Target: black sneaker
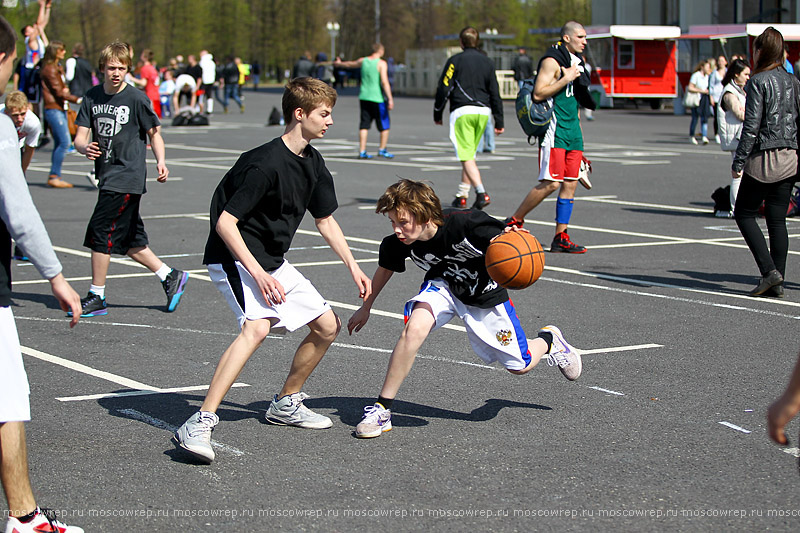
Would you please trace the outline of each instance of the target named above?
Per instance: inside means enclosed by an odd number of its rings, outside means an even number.
[[[507,226],[514,226],[518,228],[522,228],[524,223],[524,220],[520,220],[514,217],[515,216],[510,216],[512,217],[509,217],[504,220],[504,224]]]
[[[582,246],[577,245],[571,241],[567,233],[565,231],[560,233],[556,234],[552,242],[550,251],[556,253],[566,253],[581,254],[586,252],[586,248]]]
[[[472,207],[474,209],[482,210],[492,202],[488,194],[484,192],[485,193],[478,193],[475,201]]]
[[[179,303],[189,276],[186,272],[179,270],[173,268],[162,283],[164,289],[167,297],[167,312],[174,312]]]
[[[451,205],[453,207],[462,209],[466,209],[467,205],[467,198],[465,197],[456,196],[452,202]]]
[[[81,318],[84,318],[96,316],[107,315],[107,308],[106,299],[90,291],[85,298],[81,298]],[[67,316],[73,316],[72,312],[68,311]]]

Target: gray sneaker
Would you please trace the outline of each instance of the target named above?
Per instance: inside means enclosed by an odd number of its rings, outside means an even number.
[[[380,436],[384,432],[392,430],[391,417],[391,411],[377,403],[372,406],[368,406],[364,408],[364,415],[361,422],[356,426],[356,437],[361,438],[372,438]]]
[[[275,395],[265,415],[266,420],[270,423],[278,425],[288,425],[310,429],[326,429],[332,427],[332,419],[314,412],[303,405],[303,401],[309,397],[306,393],[299,392],[279,398]]]
[[[219,418],[215,413],[198,411],[183,424],[175,433],[172,439],[174,444],[186,451],[200,461],[209,464],[214,460],[215,454],[211,446],[211,434],[214,428],[218,424]]]
[[[556,326],[549,325],[542,328],[540,331],[545,331],[552,334],[553,340],[549,353],[548,364],[551,366],[557,365],[564,376],[571,381],[578,379],[582,371],[582,362],[581,357],[577,350],[565,341],[561,332]]]

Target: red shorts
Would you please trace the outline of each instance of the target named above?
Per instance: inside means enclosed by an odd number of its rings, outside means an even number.
[[[579,150],[567,150],[563,148],[547,147],[548,146],[540,147],[539,154],[540,171],[539,180],[545,180],[561,182],[565,180],[577,180],[579,175],[580,166],[583,156],[583,152]]]

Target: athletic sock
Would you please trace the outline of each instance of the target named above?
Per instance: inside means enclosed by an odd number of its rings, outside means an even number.
[[[552,347],[553,340],[553,336],[551,332],[545,331],[539,331],[537,337],[543,339],[547,344],[547,352],[545,353],[549,353]]]
[[[162,265],[155,273],[159,278],[162,282],[166,280],[167,275],[171,272],[172,269],[164,263],[162,261]]]
[[[104,295],[105,285],[101,286],[97,286],[91,283],[89,291],[101,297],[102,298],[104,298]]]
[[[458,197],[462,197],[467,198],[469,195],[470,189],[470,185],[468,184],[460,183],[458,187],[458,191],[456,195]]]
[[[385,409],[390,410],[393,402],[393,399],[388,399],[381,396],[379,396],[376,402],[377,403],[383,406]]]
[[[480,194],[484,194],[485,192],[485,188],[482,183],[479,185],[475,187],[477,193]]]

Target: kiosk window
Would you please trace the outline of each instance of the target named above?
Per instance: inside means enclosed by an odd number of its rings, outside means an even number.
[[[618,63],[617,67],[621,69],[635,69],[634,52],[634,43],[630,42],[620,42],[618,46]]]

